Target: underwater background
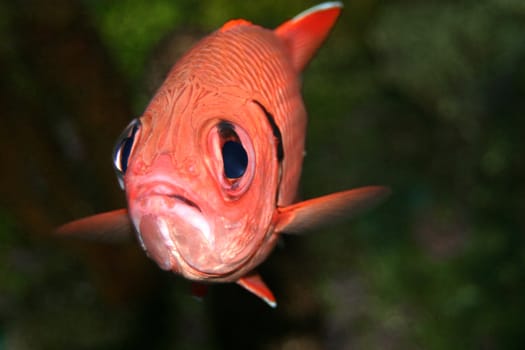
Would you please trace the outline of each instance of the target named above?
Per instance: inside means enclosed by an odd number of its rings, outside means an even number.
[[[135,244],[121,245],[55,239],[49,234],[54,227],[72,219],[126,205],[113,172],[111,158],[112,145],[129,120],[140,115],[169,68],[188,47],[232,18],[244,18],[271,29],[318,2],[297,0],[283,1],[96,0],[0,1],[0,350],[41,349],[519,349],[525,342],[525,186],[525,2],[521,0],[408,1],[345,0],[343,13],[329,39],[303,74],[304,99],[310,117],[300,196],[307,198],[369,184],[389,185],[394,193],[384,204],[353,220],[299,236],[287,236],[259,270],[279,300],[274,310],[235,284],[213,286],[204,301],[196,301],[190,294],[188,282],[155,266]]]

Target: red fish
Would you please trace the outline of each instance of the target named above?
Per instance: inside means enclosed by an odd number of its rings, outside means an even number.
[[[101,214],[71,222],[57,229],[60,234],[106,238],[128,236],[134,230],[143,249],[160,267],[198,282],[236,282],[273,306],[277,305],[274,296],[254,269],[268,257],[282,233],[299,233],[331,222],[338,217],[348,217],[376,203],[389,193],[386,187],[372,186],[336,193],[295,203],[304,153],[306,114],[300,91],[300,74],[327,36],[340,13],[343,4],[336,2],[329,2],[310,8],[272,31],[243,20],[232,20],[199,42],[175,65],[141,117],[132,121],[124,131],[114,149],[114,165],[119,181],[127,196],[128,208]]]

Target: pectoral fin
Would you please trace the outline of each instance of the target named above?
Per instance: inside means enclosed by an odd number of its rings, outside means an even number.
[[[133,236],[133,228],[126,209],[120,209],[83,218],[64,224],[55,230],[55,235],[66,237],[87,239],[111,243],[117,243],[129,241]]]
[[[277,305],[274,295],[271,291],[266,285],[258,273],[253,272],[247,275],[246,275],[237,281],[237,283],[249,291],[262,299],[269,305],[274,309]]]
[[[342,218],[349,218],[377,204],[389,195],[390,191],[388,188],[379,186],[369,186],[327,195],[293,204],[289,206],[278,208],[277,210],[275,231],[285,233],[300,233],[308,230],[313,229]]]

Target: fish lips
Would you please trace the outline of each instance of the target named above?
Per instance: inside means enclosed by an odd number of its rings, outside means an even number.
[[[197,280],[208,279],[220,279],[232,274],[241,267],[252,256],[247,252],[238,252],[241,254],[231,254],[225,250],[224,242],[220,237],[224,237],[226,233],[221,225],[216,225],[215,221],[210,219],[213,215],[207,216],[196,203],[181,195],[152,192],[138,197],[136,201],[130,204],[130,211],[138,234],[138,238],[147,255],[158,264],[161,269],[174,271],[181,274],[188,278]]]

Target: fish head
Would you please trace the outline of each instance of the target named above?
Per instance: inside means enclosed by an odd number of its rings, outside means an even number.
[[[272,238],[272,217],[276,209],[276,199],[280,173],[276,152],[275,137],[261,107],[239,91],[235,94],[207,91],[185,78],[186,83],[175,90],[161,89],[142,116],[126,128],[115,149],[116,170],[127,196],[129,214],[143,249],[163,269],[173,271],[193,280],[235,278],[239,274],[254,267],[249,264]]]

